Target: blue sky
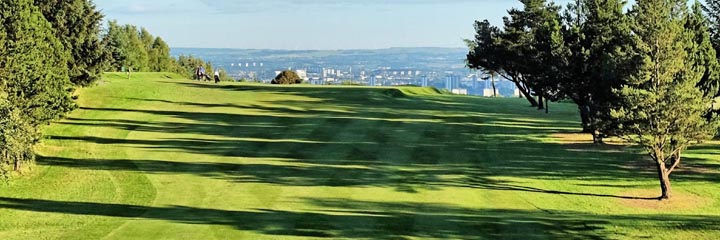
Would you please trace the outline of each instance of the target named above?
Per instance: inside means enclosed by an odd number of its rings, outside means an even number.
[[[513,0],[153,0],[95,0],[96,5],[101,9],[108,19],[116,19],[120,22],[146,27],[151,33],[162,37],[173,47],[238,48],[269,49],[370,49],[394,47],[463,47],[462,39],[473,37],[473,20],[488,19],[498,25],[508,8],[521,6],[519,1]],[[556,3],[564,4],[570,0],[560,0]]]

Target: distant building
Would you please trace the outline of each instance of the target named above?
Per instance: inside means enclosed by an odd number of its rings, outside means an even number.
[[[493,94],[493,88],[484,88],[483,91],[483,96],[486,97],[500,96],[498,91],[497,88]]]
[[[454,94],[461,95],[468,95],[468,90],[466,89],[453,89],[450,91]]]
[[[446,82],[445,89],[449,90],[458,89],[460,88],[460,77],[456,75],[448,75],[446,78]]]
[[[473,74],[471,79],[472,83],[472,89],[478,89],[478,78],[477,74]]]
[[[305,81],[308,81],[309,80],[308,75],[306,70],[297,70],[296,72],[299,77]]]

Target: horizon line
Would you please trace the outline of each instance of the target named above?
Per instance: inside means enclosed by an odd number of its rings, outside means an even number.
[[[375,48],[358,48],[336,49],[294,49],[272,48],[246,48],[224,47],[169,47],[172,49],[206,49],[229,50],[261,50],[284,51],[338,51],[361,50],[378,50],[401,49],[417,49],[421,48],[432,49],[466,49],[466,47],[397,47]]]

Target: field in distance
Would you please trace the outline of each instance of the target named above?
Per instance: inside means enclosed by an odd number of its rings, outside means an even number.
[[[429,88],[379,88],[327,86],[276,86],[234,83],[210,84],[185,79],[173,74],[135,73],[130,81],[122,74],[110,73],[95,87],[80,90],[79,109],[46,129],[35,169],[26,175],[0,188],[0,239],[183,239],[422,238],[496,238],[541,239],[576,238],[604,239],[629,238],[712,239],[720,235],[720,145],[713,141],[688,150],[683,167],[673,174],[675,198],[667,203],[650,199],[659,195],[659,188],[651,162],[637,161],[645,156],[637,149],[617,144],[593,146],[588,136],[575,134],[580,130],[575,106],[568,104],[552,104],[550,114],[527,107],[523,99],[499,99],[446,95]]]

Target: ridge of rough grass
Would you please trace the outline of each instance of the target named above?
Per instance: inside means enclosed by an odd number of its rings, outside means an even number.
[[[176,73],[166,72],[133,72],[129,74],[131,80],[147,80],[168,79],[177,80],[188,79]],[[108,81],[111,80],[127,80],[129,75],[125,72],[107,72],[103,74],[102,80]]]

